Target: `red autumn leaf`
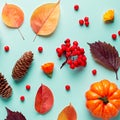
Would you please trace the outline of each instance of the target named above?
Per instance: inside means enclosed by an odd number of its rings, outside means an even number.
[[[38,113],[43,114],[47,113],[52,107],[54,102],[54,99],[52,91],[50,90],[51,89],[46,86],[42,84],[38,90],[35,98],[35,109]]]
[[[57,120],[77,120],[77,114],[75,109],[71,104],[67,106],[59,113]]]
[[[18,112],[14,112],[7,108],[6,107],[7,112],[7,116],[5,120],[26,120],[26,119],[22,113]]]
[[[24,19],[24,14],[21,8],[16,5],[12,4],[8,4],[6,3],[3,8],[2,11],[2,20],[4,23],[6,25],[11,28],[19,28],[23,23]],[[19,29],[18,29],[20,34],[21,34],[22,38],[24,39],[24,38]]]
[[[39,7],[36,9],[35,10],[32,15],[30,21],[31,26],[34,32],[38,35],[46,36],[52,34],[55,30],[57,26],[60,14],[60,5],[59,7],[60,0],[56,3],[50,3],[44,4]]]
[[[88,43],[89,44],[91,53],[95,61],[99,63],[105,67],[115,72],[116,74],[116,79],[118,79],[117,72],[120,66],[120,58],[117,50],[116,49],[116,48],[109,44],[105,42],[99,42],[101,41],[93,43],[92,44]]]

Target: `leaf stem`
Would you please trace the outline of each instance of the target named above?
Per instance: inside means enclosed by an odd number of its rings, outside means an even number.
[[[33,42],[34,42],[37,36],[37,34],[36,34],[33,40]]]
[[[19,28],[18,27],[18,32],[19,32],[23,40],[25,40],[25,39]]]
[[[116,73],[116,78],[118,81],[118,75],[116,70],[115,75]]]

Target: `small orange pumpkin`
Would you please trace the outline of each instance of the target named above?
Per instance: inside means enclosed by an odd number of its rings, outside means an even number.
[[[91,85],[89,90],[87,91],[85,95],[86,99],[86,106],[87,108],[91,113],[94,117],[101,118],[103,120],[109,120],[109,119],[118,115],[120,108],[120,88],[119,90],[116,84],[104,79],[104,80],[99,81],[101,82],[96,82]]]

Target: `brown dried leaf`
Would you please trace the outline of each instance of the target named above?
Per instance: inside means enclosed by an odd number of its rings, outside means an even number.
[[[99,42],[92,43],[88,43],[89,47],[90,45],[90,50],[93,57],[95,61],[99,63],[105,67],[115,72],[116,74],[116,79],[118,79],[118,77],[117,72],[120,66],[120,58],[118,52],[115,47],[105,42],[97,41]]]

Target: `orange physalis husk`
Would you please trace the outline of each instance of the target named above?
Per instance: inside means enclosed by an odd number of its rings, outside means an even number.
[[[67,106],[59,113],[57,120],[77,120],[77,114],[75,109],[71,104]]]
[[[53,62],[49,62],[44,64],[41,66],[41,68],[46,75],[51,78],[53,73],[54,65],[54,63]]]
[[[109,22],[113,22],[114,18],[114,10],[109,10],[106,12],[105,13],[103,16],[103,21],[107,23]]]
[[[23,24],[24,18],[24,14],[21,8],[16,5],[12,4],[8,4],[6,3],[3,8],[2,13],[2,20],[6,26],[10,27],[11,28],[17,28],[22,38],[24,39],[24,38],[19,29],[19,27]]]
[[[51,88],[49,88],[45,85],[42,84],[39,88],[36,95],[35,100],[35,106],[34,106],[36,111],[41,114],[44,114],[51,110],[52,106],[53,108],[54,101],[54,97],[52,91],[49,89]]]
[[[85,95],[86,99],[86,106],[87,108],[93,116],[97,118],[101,118],[103,120],[109,120],[113,117],[115,117],[119,114],[120,108],[120,90],[115,83],[110,82],[109,80],[104,80],[106,79],[102,80],[98,82],[93,83],[90,87],[90,88],[86,93]]]
[[[56,3],[50,3],[44,4],[37,8],[36,8],[31,17],[30,22],[31,26],[33,30],[36,34],[36,35],[47,36],[53,33],[55,30],[58,24],[60,13],[60,0]]]

